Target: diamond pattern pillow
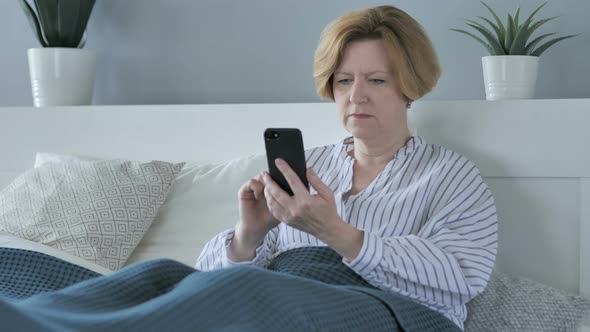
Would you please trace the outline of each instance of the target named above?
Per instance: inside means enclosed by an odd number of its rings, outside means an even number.
[[[49,163],[25,172],[0,192],[0,230],[28,240],[52,246],[100,265],[114,271],[120,269],[149,228],[169,192],[173,182],[184,165],[158,161],[144,163],[121,160],[75,161],[64,163]]]

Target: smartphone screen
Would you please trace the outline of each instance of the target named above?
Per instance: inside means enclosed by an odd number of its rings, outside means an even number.
[[[298,176],[305,187],[309,190],[309,186],[306,175],[306,162],[303,141],[301,131],[295,128],[267,128],[264,133],[265,144],[269,174],[278,185],[289,194],[293,196],[293,192],[283,175],[278,169],[275,164],[275,159],[280,158],[286,161]]]

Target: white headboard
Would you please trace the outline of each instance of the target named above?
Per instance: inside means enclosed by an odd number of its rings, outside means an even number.
[[[410,112],[412,131],[431,142],[442,144],[464,154],[478,165],[495,195],[499,214],[499,243],[498,268],[506,272],[522,275],[565,290],[590,296],[590,203],[590,153],[586,147],[590,142],[590,99],[562,100],[416,102]],[[0,108],[0,188],[18,174],[33,165],[35,152],[42,151],[103,157],[119,157],[133,159],[159,159],[173,161],[221,161],[263,151],[262,130],[274,126],[297,127],[303,131],[306,147],[336,142],[348,134],[340,126],[333,104],[327,103],[306,104],[251,104],[217,105],[101,106],[36,109],[25,107]]]

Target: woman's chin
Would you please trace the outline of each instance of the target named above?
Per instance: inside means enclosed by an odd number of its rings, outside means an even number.
[[[360,128],[356,127],[354,128],[349,128],[348,132],[350,132],[352,136],[358,139],[369,139],[375,137],[376,132],[374,130],[372,131],[368,128]]]

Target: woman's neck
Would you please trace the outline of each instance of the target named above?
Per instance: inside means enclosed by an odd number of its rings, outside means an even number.
[[[350,151],[350,155],[355,159],[359,166],[368,167],[377,167],[386,164],[393,159],[398,150],[406,144],[410,138],[409,130],[406,130],[388,139],[368,140],[356,138],[354,140],[354,147],[352,151]]]

